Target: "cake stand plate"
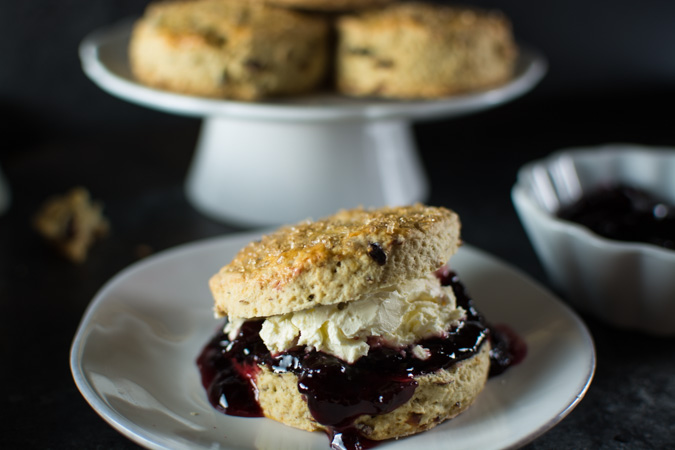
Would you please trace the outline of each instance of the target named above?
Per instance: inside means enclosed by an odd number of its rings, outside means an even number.
[[[497,106],[523,95],[540,81],[547,69],[545,58],[533,49],[522,47],[515,75],[510,82],[493,89],[435,100],[419,101],[399,101],[376,99],[355,99],[329,93],[323,93],[251,103],[195,97],[150,88],[137,82],[129,70],[127,50],[133,21],[125,21],[114,26],[98,30],[87,36],[80,45],[80,57],[85,74],[105,91],[130,102],[169,113],[203,118],[202,127],[186,182],[186,195],[194,207],[206,215],[218,220],[256,226],[270,226],[330,214],[338,209],[359,206],[403,205],[425,200],[429,188],[411,129],[411,121],[464,115]]]

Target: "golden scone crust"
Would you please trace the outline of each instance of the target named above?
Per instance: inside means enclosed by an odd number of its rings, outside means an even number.
[[[373,96],[397,98],[435,98],[492,86],[507,81],[512,75],[517,53],[509,22],[503,13],[443,5],[412,2],[403,2],[360,14],[343,16],[337,21],[338,45],[336,60],[336,84],[341,93],[353,96]]]
[[[153,87],[191,95],[246,100],[257,100],[270,96],[302,93],[312,90],[323,81],[328,61],[328,23],[321,18],[260,4],[229,0],[198,0],[188,1],[157,2],[150,4],[144,15],[134,26],[129,47],[130,66],[133,74],[141,82]]]
[[[397,0],[263,0],[268,3],[285,7],[301,9],[311,11],[341,11],[339,12],[348,11],[361,10],[370,8],[379,7],[393,2]]]
[[[214,297],[216,314],[233,318],[250,318],[271,316],[318,306],[353,301],[384,287],[427,275],[444,265],[460,244],[460,224],[458,215],[448,209],[417,204],[403,207],[390,207],[372,210],[362,209],[345,210],[327,218],[284,227],[243,248],[232,261],[210,279],[210,287]]]
[[[418,385],[411,399],[393,411],[385,414],[373,416],[365,415],[356,419],[355,426],[363,436],[375,440],[381,440],[406,436],[422,432],[458,415],[470,406],[484,387],[488,376],[490,361],[489,355],[490,347],[489,343],[485,342],[478,353],[472,357],[457,364],[448,369],[416,377]],[[291,373],[275,373],[265,366],[261,366],[256,383],[258,388],[259,402],[265,416],[293,427],[309,431],[323,430],[325,428],[313,419],[306,402],[298,390],[298,377]]]

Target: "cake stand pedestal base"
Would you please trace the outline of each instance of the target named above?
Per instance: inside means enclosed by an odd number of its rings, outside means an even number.
[[[417,151],[410,124],[403,120],[358,120],[305,122],[244,120],[227,117],[205,118],[186,182],[186,192],[189,200],[199,211],[217,220],[256,226],[275,225],[328,215],[341,208],[392,206],[424,201],[428,192],[428,185]]]

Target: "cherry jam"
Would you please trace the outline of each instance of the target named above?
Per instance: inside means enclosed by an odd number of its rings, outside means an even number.
[[[525,341],[514,331],[505,324],[490,324],[488,327],[491,346],[490,357],[490,368],[489,375],[490,377],[498,375],[505,371],[510,367],[519,363],[524,359],[527,353],[527,347]],[[436,273],[443,286],[451,286],[456,297],[457,305],[463,308],[467,313],[467,319],[472,319],[485,325],[486,321],[479,311],[477,311],[470,296],[469,296],[465,287],[455,272],[451,270],[446,266],[442,266]]]
[[[417,386],[416,376],[448,368],[475,355],[486,341],[491,340],[491,375],[498,374],[524,357],[524,343],[512,334],[505,335],[488,326],[482,315],[478,312],[455,273],[445,268],[436,273],[444,286],[452,286],[459,306],[467,311],[466,320],[443,336],[424,339],[416,343],[429,350],[429,358],[422,360],[412,355],[412,346],[400,349],[383,346],[371,347],[367,356],[349,364],[334,356],[299,346],[275,355],[270,354],[259,335],[263,320],[248,321],[243,324],[236,338],[231,341],[222,331],[206,345],[197,361],[209,400],[215,408],[229,415],[252,417],[262,416],[254,383],[259,364],[265,365],[277,373],[292,372],[298,377],[298,390],[306,398],[308,407],[315,420],[327,428],[333,449],[359,449],[372,447],[376,442],[363,438],[353,424],[360,415],[378,415],[393,411],[411,398]]]
[[[657,198],[647,191],[624,185],[618,184],[598,188],[586,194],[574,203],[563,207],[557,212],[558,217],[581,224],[601,236],[616,240],[648,243],[668,249],[675,249],[675,207],[662,200]]]

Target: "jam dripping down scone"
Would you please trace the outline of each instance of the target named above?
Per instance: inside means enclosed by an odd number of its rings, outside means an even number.
[[[224,329],[205,346],[197,361],[210,402],[223,413],[241,416],[264,416],[302,430],[326,430],[335,448],[361,448],[368,443],[415,434],[433,427],[469,408],[482,390],[490,373],[498,373],[514,361],[506,344],[500,341],[474,306],[458,278],[445,264],[461,243],[459,217],[448,209],[417,204],[413,206],[346,210],[326,218],[283,227],[246,246],[210,280],[217,315],[226,317]]]

